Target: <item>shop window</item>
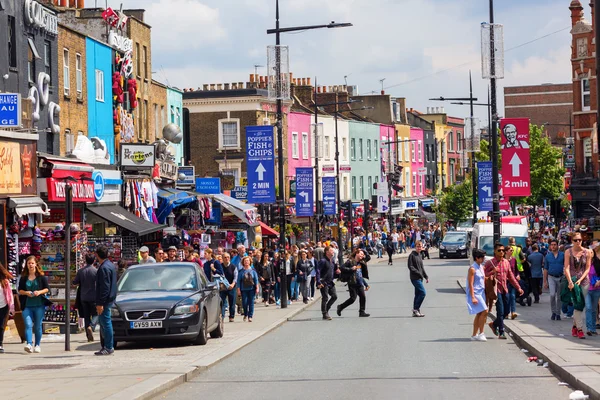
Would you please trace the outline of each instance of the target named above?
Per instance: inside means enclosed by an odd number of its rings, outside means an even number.
[[[219,149],[224,150],[231,149],[240,150],[240,119],[224,119],[218,121],[219,137]]]
[[[309,149],[308,138],[308,134],[307,132],[303,132],[302,135],[302,158],[306,160],[307,159],[309,158]]]
[[[96,97],[95,97],[97,101],[104,102],[104,71],[96,69],[95,72],[95,79]]]
[[[67,49],[63,49],[63,78],[64,94],[65,96],[69,96],[70,92],[70,77],[69,56],[69,50]]]
[[[292,135],[292,157],[296,159],[299,157],[298,154],[298,134],[297,132],[293,132]]]
[[[76,86],[77,96],[80,100],[83,96],[83,92],[82,94],[83,87],[82,76],[82,58],[81,54],[76,53]]]
[[[16,28],[15,17],[11,16],[8,16],[8,52],[9,68],[17,68],[17,55],[16,34]]]
[[[582,104],[582,111],[589,111],[590,109],[591,102],[590,89],[590,83],[588,79],[582,79],[581,82]]]

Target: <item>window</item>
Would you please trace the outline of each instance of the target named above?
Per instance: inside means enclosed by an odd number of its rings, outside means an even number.
[[[65,136],[66,150],[66,154],[71,154],[73,149],[74,149],[74,136],[71,132],[70,129],[65,129]]]
[[[144,131],[146,134],[146,138],[148,138],[147,136],[149,132],[148,121],[148,101],[146,100],[144,100],[143,105],[143,125]]]
[[[351,140],[351,159],[354,160],[356,159],[356,151],[355,140],[353,137]]]
[[[296,159],[298,158],[298,134],[297,132],[293,132],[292,135],[292,157]]]
[[[418,141],[418,161],[421,162],[423,161],[422,154],[422,142],[420,141]]]
[[[362,160],[363,160],[363,139],[361,138],[360,137],[358,145],[359,149],[359,159]]]
[[[76,54],[76,83],[77,97],[81,99],[83,95],[82,92],[83,85],[82,80],[82,58],[80,54]]]
[[[365,198],[364,193],[364,177],[362,176],[361,175],[359,180],[360,194],[360,199],[358,200],[363,200]]]
[[[147,47],[145,46],[143,46],[143,55],[144,73],[144,78],[147,79],[148,79],[148,64],[147,51]]]
[[[70,77],[69,56],[69,50],[67,49],[63,49],[63,79],[64,91],[64,95],[67,96],[70,94]]]
[[[373,187],[372,178],[370,175],[368,178],[368,191],[369,195],[368,199],[371,200],[373,195]]]
[[[454,152],[454,133],[451,131],[450,130],[448,137],[448,151]]]
[[[423,181],[423,177],[420,173],[418,177],[418,182],[419,192],[421,196],[423,193],[423,189],[422,185]]]
[[[406,195],[409,196],[411,196],[411,193],[407,193],[410,192],[410,172],[407,171],[406,173],[405,180],[405,190],[407,191]]]
[[[346,176],[345,175],[343,179],[344,191],[344,198],[348,199],[349,195],[348,189],[349,191],[348,184],[348,177]]]
[[[154,115],[155,133],[155,138],[159,138],[159,122],[158,105],[156,104],[154,104]]]
[[[371,140],[369,139],[367,139],[367,160],[371,160]]]
[[[17,68],[17,54],[16,33],[16,28],[15,17],[11,16],[8,16],[8,52],[9,68]]]
[[[96,100],[102,102],[104,102],[104,72],[101,70],[96,69],[95,71],[96,85]]]
[[[51,86],[52,81],[51,60],[51,46],[49,41],[44,41],[44,70],[46,74],[50,77],[50,92],[52,92],[52,84]]]
[[[462,147],[461,133],[459,132],[456,133],[457,139],[456,137],[457,145],[457,151],[461,153]]]
[[[352,176],[352,189],[351,187],[352,193],[352,199],[356,199],[357,198],[356,193],[356,177],[354,176]]]
[[[31,47],[29,47],[28,50],[27,66],[28,70],[28,80],[31,84],[35,82],[35,60],[33,51]]]
[[[219,120],[219,149],[240,149],[239,126],[239,119],[226,119],[224,120]]]
[[[304,159],[308,159],[309,157],[309,151],[308,134],[307,132],[303,132],[302,135],[302,158]]]
[[[140,66],[141,56],[140,51],[140,47],[139,43],[136,43],[135,51],[135,55],[134,56],[136,60],[136,74],[139,78],[140,76],[141,70]]]
[[[408,162],[410,160],[409,145],[410,142],[406,141],[405,143],[404,141],[405,150],[404,152],[405,156],[404,161]]]
[[[581,81],[582,103],[582,111],[589,111],[590,109],[591,100],[590,91],[590,83],[588,79],[582,79]]]
[[[415,144],[415,142],[410,142],[411,148],[411,156],[412,162],[416,162]]]
[[[379,155],[380,150],[378,146],[378,142],[376,139],[374,142],[374,159],[378,161]]]
[[[417,177],[416,172],[413,172],[412,185],[412,189],[413,195],[417,195]]]
[[[234,185],[238,185],[238,173],[239,173],[238,169],[222,169],[221,172],[222,175],[226,175],[233,176],[234,178]]]
[[[346,138],[342,138],[342,158],[345,160],[347,160],[347,140]]]
[[[425,147],[425,161],[428,162],[430,161],[430,157],[429,153],[430,149],[430,145],[428,144],[426,144]]]
[[[325,149],[324,150],[324,158],[328,160],[330,159],[330,136],[325,136],[324,139],[325,139],[324,142]]]

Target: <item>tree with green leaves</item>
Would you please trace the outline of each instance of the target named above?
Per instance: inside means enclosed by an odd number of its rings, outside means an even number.
[[[455,222],[465,221],[472,216],[472,185],[471,180],[465,180],[464,182],[444,188],[444,190],[438,207],[438,211],[444,214],[446,218]]]

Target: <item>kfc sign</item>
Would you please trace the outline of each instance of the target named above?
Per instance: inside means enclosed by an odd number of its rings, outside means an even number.
[[[502,179],[503,195],[507,197],[526,197],[531,195],[530,153],[529,134],[529,119],[525,118],[516,118],[512,119],[501,119],[502,141],[501,140],[502,155]]]

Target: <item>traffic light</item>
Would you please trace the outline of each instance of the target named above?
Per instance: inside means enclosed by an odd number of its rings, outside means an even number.
[[[404,188],[404,187],[398,184],[392,184],[392,189],[396,191],[397,192],[403,192]]]
[[[370,201],[367,199],[365,199],[363,203],[364,210],[363,223],[363,227],[366,232],[367,230],[369,225],[368,221],[370,214]]]

